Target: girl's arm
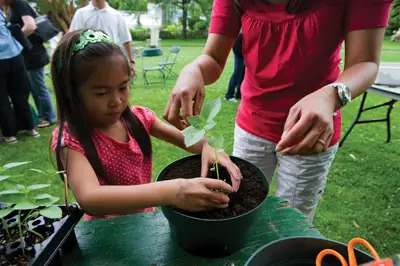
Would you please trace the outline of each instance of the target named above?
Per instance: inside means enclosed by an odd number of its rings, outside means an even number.
[[[178,79],[170,96],[163,117],[177,128],[182,129],[185,127],[184,126],[179,118],[181,108],[182,110],[182,116],[184,117],[195,115],[199,115],[202,107],[205,95],[205,86],[214,83],[220,76],[224,68],[226,61],[235,38],[211,33],[208,37],[205,49],[202,55],[198,57],[195,61],[185,66],[180,73]]]
[[[208,145],[205,138],[190,147],[186,147],[184,141],[184,137],[180,130],[174,127],[163,122],[156,117],[153,125],[151,129],[151,135],[157,138],[167,142],[175,145],[189,152],[194,153],[202,153],[202,163],[201,176],[205,178],[208,174],[209,165],[213,164],[215,161],[215,153],[213,148]],[[230,160],[229,156],[225,153],[218,153],[218,162],[225,167],[230,174],[232,183],[233,190],[236,191],[238,190],[242,176],[238,167]]]
[[[233,192],[232,187],[222,181],[203,178],[197,178],[188,180],[180,179],[138,185],[124,186],[112,185],[108,186],[100,186],[96,175],[87,158],[80,152],[67,148],[63,148],[61,155],[62,162],[67,170],[69,181],[69,185],[77,201],[84,211],[90,215],[99,215],[129,213],[142,208],[164,205],[174,206],[189,211],[198,211],[216,208],[224,208],[228,206],[229,198],[224,193],[216,192],[220,189],[229,193]]]

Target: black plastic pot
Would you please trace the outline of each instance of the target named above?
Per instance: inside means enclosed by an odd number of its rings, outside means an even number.
[[[259,216],[261,206],[265,203],[265,199],[261,204],[252,210],[242,215],[231,218],[216,220],[198,218],[189,216],[176,211],[170,207],[165,206],[161,207],[163,214],[168,220],[172,236],[181,247],[192,254],[204,257],[221,257],[231,254],[245,246],[252,224]],[[269,187],[268,183],[262,171],[254,165],[242,159],[231,156],[231,160],[235,163],[240,162],[246,164],[250,169],[252,168],[258,173],[267,192]],[[201,155],[194,155],[177,160],[170,164],[163,169],[158,176],[157,181],[163,180],[163,176],[172,168],[183,161],[196,157],[201,161]]]
[[[31,233],[24,233],[23,240],[26,245],[25,248],[25,252],[31,254],[32,258],[28,265],[38,266],[59,265],[61,264],[61,257],[63,253],[67,253],[77,243],[74,231],[74,227],[80,220],[83,215],[83,211],[79,209],[77,205],[70,205],[67,211],[65,206],[60,206],[67,215],[57,221],[51,221],[41,216],[33,220],[28,223],[29,228],[32,229],[41,234],[46,238],[43,242],[36,244],[32,243],[31,239],[32,235]],[[3,249],[4,256],[0,262],[9,265],[6,259],[11,258],[16,254],[20,254],[22,246],[19,239],[11,243],[8,243]],[[15,219],[15,213],[11,213],[9,219]]]
[[[310,237],[294,237],[292,238],[286,238],[269,243],[261,248],[247,261],[246,266],[315,266],[315,261],[319,253],[324,249],[332,249],[338,252],[348,261],[347,245],[342,243],[327,239]],[[373,257],[362,251],[355,249],[355,253],[358,264],[366,263],[374,260]],[[337,258],[333,256],[326,256],[323,260],[322,266],[341,266],[341,264]]]

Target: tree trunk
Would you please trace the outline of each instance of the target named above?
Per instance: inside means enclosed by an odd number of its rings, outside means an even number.
[[[64,33],[68,31],[70,25],[72,20],[72,18],[76,10],[74,6],[73,1],[55,0],[42,0],[46,7],[46,9],[50,10],[50,11],[52,15],[59,27]],[[81,6],[85,6],[87,4],[87,0],[80,0],[80,2]]]
[[[183,39],[187,40],[187,25],[188,11],[188,7],[189,1],[187,0],[183,0],[182,3],[182,12],[183,10],[182,22],[183,32],[182,30],[183,38]]]

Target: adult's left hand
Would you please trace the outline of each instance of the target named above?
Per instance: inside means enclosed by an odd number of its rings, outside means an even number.
[[[321,89],[308,95],[295,104],[290,110],[284,128],[284,132],[281,141],[277,144],[276,151],[284,154],[297,155],[306,155],[319,153],[327,150],[333,135],[333,112],[340,107],[340,101],[335,88],[329,87],[324,87]]]

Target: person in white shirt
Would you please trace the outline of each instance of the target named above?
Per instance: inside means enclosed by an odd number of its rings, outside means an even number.
[[[134,61],[131,44],[132,38],[128,28],[123,18],[119,12],[113,8],[109,6],[106,0],[92,0],[88,5],[77,10],[73,17],[69,30],[70,31],[88,28],[96,30],[101,30],[111,37],[125,52],[130,62],[133,76],[137,75],[136,74],[135,61]]]

